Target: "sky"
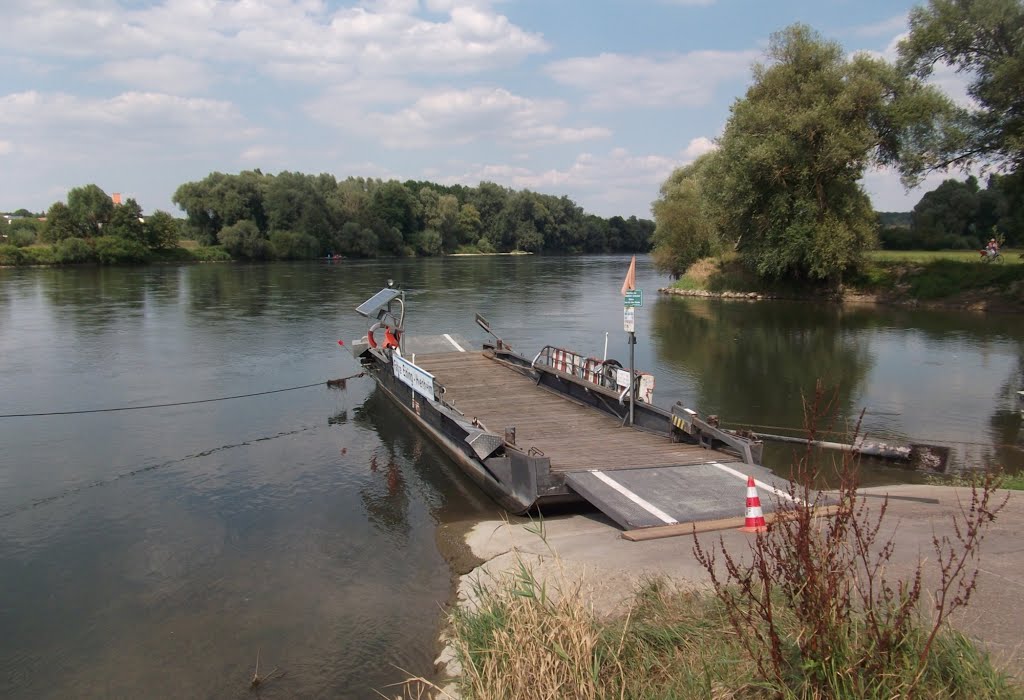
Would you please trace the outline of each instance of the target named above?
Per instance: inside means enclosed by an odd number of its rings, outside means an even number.
[[[147,213],[159,208],[181,214],[171,200],[176,187],[216,171],[234,173],[248,169],[418,180],[475,185],[482,181],[569,197],[594,214],[648,217],[660,185],[673,170],[714,147],[729,116],[730,105],[749,87],[752,63],[761,60],[770,35],[797,21],[809,25],[850,52],[867,51],[892,59],[913,3],[902,0],[369,0],[1,0],[0,13],[0,211],[44,211],[71,188],[90,183],[137,200]],[[906,211],[947,176],[935,175],[908,193],[892,171],[871,171],[863,181],[877,211]],[[944,70],[934,80],[955,99],[965,99],[962,77]]]

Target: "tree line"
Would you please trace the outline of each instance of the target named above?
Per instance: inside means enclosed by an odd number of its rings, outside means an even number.
[[[119,205],[97,185],[91,184],[69,190],[66,203],[62,201],[54,202],[44,215],[37,217],[22,208],[7,225],[6,245],[0,246],[0,264],[100,262],[106,264],[147,262],[154,256],[176,249],[180,236],[180,221],[167,212],[158,210],[147,217],[136,200],[129,198]],[[49,248],[31,249],[27,247],[37,242],[51,244]]]
[[[183,220],[159,210],[147,216],[132,197],[117,205],[97,184],[70,189],[66,202],[56,201],[42,217],[19,209],[2,229],[0,264],[63,263],[138,263],[152,260],[223,259],[310,259],[327,255],[350,257],[399,256],[429,256],[463,252],[611,253],[649,251],[654,221],[616,216],[607,219],[586,213],[569,198],[509,189],[486,181],[476,187],[352,177],[339,181],[333,176],[283,172],[275,175],[255,170],[235,174],[213,173],[202,180],[178,186],[172,200],[186,213]],[[204,248],[191,253],[178,247],[180,239],[193,239]],[[37,241],[51,246],[29,248]]]
[[[916,184],[926,173],[982,165],[1006,174],[992,179],[984,193],[975,184],[945,185],[914,208],[910,231],[935,244],[974,245],[990,235],[992,225],[1007,240],[1020,240],[1021,168],[1024,160],[1024,4],[1019,0],[932,0],[910,12],[910,33],[899,45],[899,58],[894,64],[868,54],[847,55],[838,43],[826,40],[808,26],[795,24],[771,36],[765,63],[754,64],[751,88],[734,103],[716,150],[671,173],[653,206],[656,223],[654,261],[661,270],[679,276],[698,259],[735,250],[744,266],[762,278],[834,285],[862,265],[865,251],[878,245],[878,219],[860,182],[868,167],[897,167],[906,185]],[[962,107],[925,80],[939,64],[969,74],[972,106]],[[970,213],[971,222],[958,226],[940,208]],[[974,201],[950,206],[944,199],[971,191]],[[882,240],[910,243],[901,233]]]
[[[199,181],[182,184],[172,198],[185,213],[188,233],[204,245],[222,245],[232,256],[249,259],[290,259],[332,254],[350,257],[440,255],[461,252],[507,252],[515,250],[543,253],[647,252],[654,227],[653,221],[615,216],[608,219],[586,213],[570,198],[509,189],[487,181],[473,187],[410,180],[405,182],[356,177],[339,180],[328,174],[311,175],[293,172],[266,175],[257,169],[236,174],[213,173]]]
[[[990,175],[983,190],[975,176],[969,176],[966,181],[946,180],[935,189],[925,194],[911,212],[899,218],[879,216],[879,243],[882,248],[908,250],[971,249],[983,247],[990,238],[995,238],[1001,245],[1014,246],[1024,244],[1024,173],[1019,172],[1011,175]]]

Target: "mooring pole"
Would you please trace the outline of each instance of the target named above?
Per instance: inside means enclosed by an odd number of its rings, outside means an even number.
[[[630,330],[628,341],[629,345],[630,369],[630,384],[629,423],[632,427],[634,423],[634,408],[636,391],[634,353],[636,341],[635,332]]]

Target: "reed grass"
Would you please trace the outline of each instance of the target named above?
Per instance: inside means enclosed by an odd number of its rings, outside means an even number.
[[[458,680],[459,694],[465,700],[541,700],[546,699],[619,700],[659,698],[752,698],[892,698],[892,688],[911,684],[927,634],[920,628],[877,682],[866,687],[840,667],[849,650],[836,648],[832,692],[823,692],[818,682],[810,682],[814,670],[792,665],[783,681],[763,677],[732,628],[723,604],[713,595],[681,587],[664,578],[647,579],[638,589],[627,613],[604,621],[595,615],[578,583],[562,580],[557,595],[546,589],[524,563],[519,570],[474,589],[475,605],[452,614],[452,641],[464,673]],[[946,626],[933,643],[924,677],[916,682],[918,698],[1019,698],[1024,697],[970,640]],[[799,628],[794,619],[785,619],[782,626],[793,645]],[[422,685],[405,697],[450,698],[432,685],[435,694],[425,695]]]

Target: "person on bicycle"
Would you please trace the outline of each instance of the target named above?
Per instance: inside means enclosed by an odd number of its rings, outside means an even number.
[[[991,238],[987,245],[986,252],[989,257],[996,257],[999,253],[999,245],[995,238]]]

